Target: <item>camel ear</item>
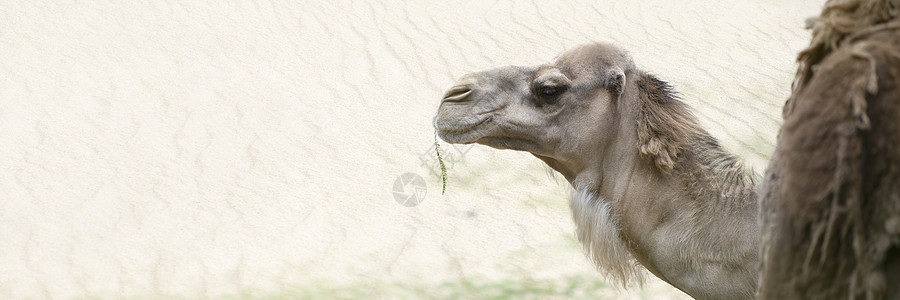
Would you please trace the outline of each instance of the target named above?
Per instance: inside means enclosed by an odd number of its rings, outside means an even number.
[[[604,83],[606,89],[620,95],[623,93],[626,81],[626,78],[623,70],[617,67],[616,67],[606,73],[606,79]]]
[[[687,147],[689,142],[689,136],[699,130],[696,126],[697,122],[687,106],[679,100],[669,84],[649,74],[640,74],[637,81],[638,93],[638,115],[636,119],[637,131],[641,154],[652,160],[659,169],[665,172],[674,168],[676,160],[681,151]]]

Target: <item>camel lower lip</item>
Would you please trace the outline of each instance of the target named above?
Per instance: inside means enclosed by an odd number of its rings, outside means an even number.
[[[446,142],[461,144],[472,143],[483,136],[484,133],[482,129],[484,124],[487,123],[490,118],[486,118],[478,122],[464,126],[444,127],[436,127],[438,136]]]
[[[473,131],[461,132],[450,132],[446,131],[438,130],[437,135],[443,140],[449,143],[459,144],[463,144],[472,143],[479,137],[476,136],[471,136]]]
[[[485,118],[477,122],[471,124],[458,126],[439,127],[436,125],[435,127],[437,130],[442,132],[463,133],[471,131],[489,120],[491,118]]]

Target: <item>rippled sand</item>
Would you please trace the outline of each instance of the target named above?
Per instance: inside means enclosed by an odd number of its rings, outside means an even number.
[[[627,292],[604,285],[580,251],[566,201],[568,185],[528,154],[477,147],[443,145],[450,175],[446,194],[441,196],[430,123],[443,90],[463,73],[496,66],[545,63],[567,48],[591,41],[611,41],[631,50],[638,65],[673,83],[715,136],[760,172],[773,148],[782,102],[788,97],[796,53],[809,41],[802,20],[817,13],[823,1],[585,1],[561,5],[552,1],[384,2],[245,1],[190,5],[180,2],[63,3],[59,1],[7,1],[0,3],[0,299],[46,298],[367,297],[511,297],[687,298],[658,280]]]

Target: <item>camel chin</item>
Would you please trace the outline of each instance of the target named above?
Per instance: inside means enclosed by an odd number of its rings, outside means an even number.
[[[488,146],[496,149],[505,150],[511,150],[528,152],[536,154],[537,144],[526,139],[510,137],[489,136],[485,136],[476,141],[476,143]]]

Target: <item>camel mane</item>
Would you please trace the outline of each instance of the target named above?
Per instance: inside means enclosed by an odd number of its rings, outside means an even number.
[[[657,168],[664,173],[678,168],[676,163],[684,153],[691,152],[693,157],[712,174],[721,176],[712,176],[706,180],[715,179],[717,187],[729,192],[732,187],[751,187],[758,181],[753,171],[745,167],[742,160],[724,150],[717,140],[702,128],[688,105],[682,101],[671,85],[650,74],[642,74],[637,83],[639,91],[639,104],[637,122],[637,131],[641,154],[652,160]]]
[[[642,74],[637,83],[639,91],[639,100],[638,115],[636,119],[637,125],[637,131],[641,154],[653,160],[655,164],[660,170],[665,172],[674,168],[676,159],[690,142],[690,137],[702,132],[695,117],[691,113],[686,104],[682,102],[669,84],[649,74]]]

